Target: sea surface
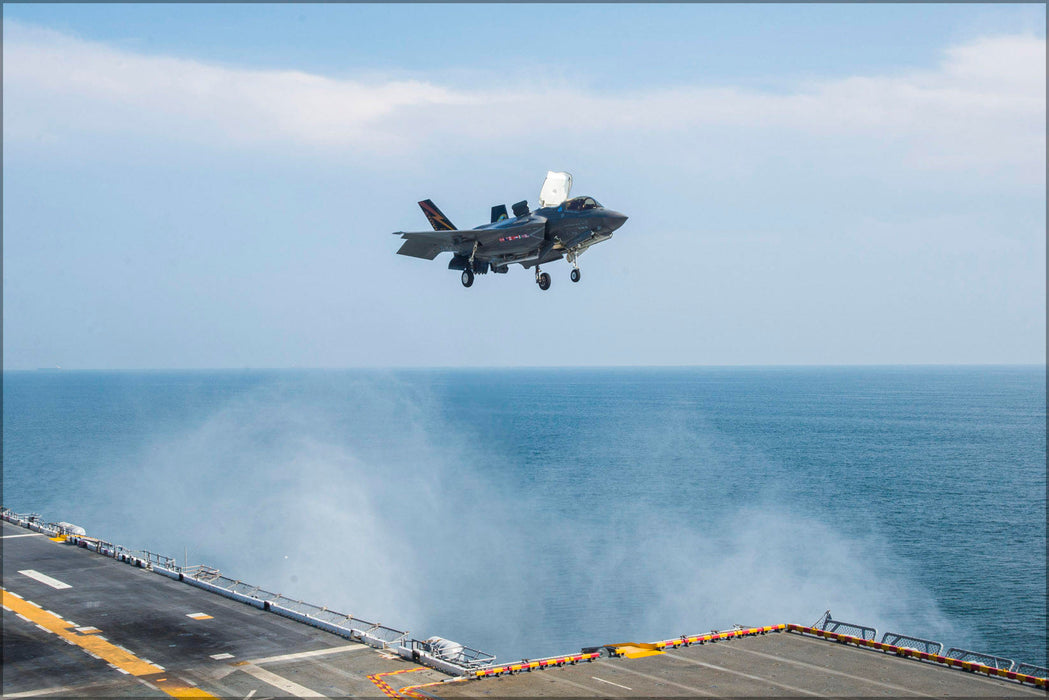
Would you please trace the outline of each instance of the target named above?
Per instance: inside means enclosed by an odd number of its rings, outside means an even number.
[[[814,623],[828,608],[835,618],[1046,666],[1046,373],[1043,367],[935,367],[93,372],[3,372],[3,505],[75,523],[110,541],[216,567],[229,576],[426,637],[438,634],[511,660],[576,651],[583,646],[626,641],[651,641],[743,624]]]

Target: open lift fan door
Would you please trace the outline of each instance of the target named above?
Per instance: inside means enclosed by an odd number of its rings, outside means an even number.
[[[572,175],[566,172],[562,172],[548,171],[547,175],[542,187],[540,195],[540,207],[551,207],[559,205],[569,197],[572,185]]]

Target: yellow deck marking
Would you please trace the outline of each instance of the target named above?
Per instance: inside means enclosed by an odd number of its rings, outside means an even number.
[[[411,686],[407,686],[398,690],[398,694],[404,697],[418,698],[420,700],[426,700],[433,696],[425,695],[417,690],[423,688],[442,685],[448,683],[464,682],[470,679],[463,677],[459,677],[444,681],[438,681]]]
[[[201,612],[188,614],[186,616],[196,620],[202,620],[213,619],[213,617]]]
[[[95,654],[102,659],[134,675],[138,676],[161,672],[161,668],[143,661],[132,654],[95,635],[82,635],[75,632],[71,624],[59,617],[15,597],[3,590],[3,605],[56,635],[81,647]]]
[[[655,644],[639,643],[637,644],[623,644],[615,646],[616,653],[621,654],[627,658],[633,659],[636,658],[641,658],[654,655],[663,654],[664,652],[655,648]]]
[[[95,634],[80,634],[75,631],[73,624],[0,588],[3,606],[61,638],[82,648],[89,653],[127,673],[148,680],[151,675],[160,676],[164,674],[164,669],[154,664],[144,661],[128,651],[115,645]],[[192,687],[178,682],[168,681],[158,685],[164,692],[174,697],[216,697],[198,688]]]
[[[428,670],[426,667],[417,667],[413,668],[403,669],[375,674],[367,676],[386,696],[393,699],[397,699],[401,698],[400,691],[393,689],[383,678],[388,676],[392,676]],[[410,697],[419,697],[421,695],[411,694]]]
[[[182,682],[165,678],[160,679],[153,679],[152,682],[161,690],[172,697],[181,698],[212,698],[217,697],[197,687],[188,685]]]

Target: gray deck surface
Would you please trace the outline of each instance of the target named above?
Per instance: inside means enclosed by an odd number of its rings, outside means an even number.
[[[852,697],[860,696],[1045,697],[1046,693],[1038,688],[956,670],[793,633],[779,632],[669,650],[662,654],[633,659],[605,658],[566,667],[428,688],[424,690],[441,697],[586,696],[616,697],[661,696],[723,697],[728,696],[819,696]]]
[[[3,611],[3,693],[5,697],[54,696],[176,697],[197,690],[224,697],[339,696],[382,696],[382,690],[368,675],[402,672],[381,678],[393,690],[445,680],[448,676],[326,632],[72,546],[57,543],[2,520],[3,589],[40,606],[53,619],[72,623],[86,631],[63,630],[69,640],[7,609]],[[583,696],[950,696],[959,697],[1046,696],[1045,690],[786,632],[680,648],[641,658],[603,658],[587,663],[499,677],[429,685],[414,692],[438,697]],[[136,671],[132,661],[115,665],[88,654],[86,637],[98,637],[127,651],[129,658],[159,667],[155,672]],[[60,590],[19,572],[31,569],[71,586]],[[25,603],[5,596],[5,601],[26,611]],[[211,619],[191,619],[193,613],[203,613]]]
[[[175,679],[222,697],[268,697],[307,694],[334,696],[382,696],[368,675],[418,667],[399,658],[326,632],[73,546],[55,543],[42,536],[9,537],[30,532],[1,520],[3,539],[3,587],[81,627],[97,627],[99,636],[164,669],[165,674],[139,676],[127,675],[33,623],[18,618],[14,612],[3,610],[3,696],[25,693],[71,696],[168,696],[158,678]],[[72,586],[59,591],[18,572],[29,568]],[[404,675],[421,684],[449,677],[444,674],[428,669]],[[290,659],[281,657],[320,650],[332,653]],[[203,612],[213,619],[196,620],[186,615]],[[212,655],[232,655],[215,660]]]

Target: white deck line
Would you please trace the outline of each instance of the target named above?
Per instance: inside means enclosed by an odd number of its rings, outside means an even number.
[[[293,682],[283,677],[254,665],[250,664],[238,668],[246,673],[292,696],[303,698],[308,698],[325,697],[322,694]]]
[[[674,655],[667,655],[666,658],[676,661],[702,667],[710,668],[728,674],[746,678],[765,684],[785,689],[793,693],[814,696],[820,696],[820,693],[808,690],[798,687],[776,682],[769,679],[739,671],[708,663],[701,662],[696,660]]]
[[[360,649],[369,649],[367,645],[355,643],[341,646],[275,656],[256,659],[252,660],[250,663],[258,665],[269,663],[321,656],[326,655],[345,652]]]
[[[37,581],[59,590],[72,588],[72,586],[59,580],[41,573],[32,569],[25,570],[20,570],[19,573]]]
[[[44,688],[14,693],[6,693],[2,696],[5,698],[21,698],[38,696],[42,695],[59,694],[65,695],[69,693],[71,689],[64,686],[57,686],[59,687]]]
[[[610,681],[594,676],[590,676],[593,680],[608,684],[625,690],[632,691],[633,689],[629,687]]]
[[[659,684],[672,686],[687,691],[690,695],[699,696],[718,697],[717,693],[707,691],[696,687],[678,683],[662,677],[642,672],[624,665],[615,665],[602,660],[594,662],[599,665],[606,665],[615,670],[612,672],[621,672],[648,679]]]
[[[882,687],[904,695],[923,695],[923,693],[913,689],[847,673],[830,668],[796,660],[743,648],[739,646],[729,647],[732,652],[740,652],[758,656],[779,662],[800,667],[812,671],[845,677],[863,683]]]

